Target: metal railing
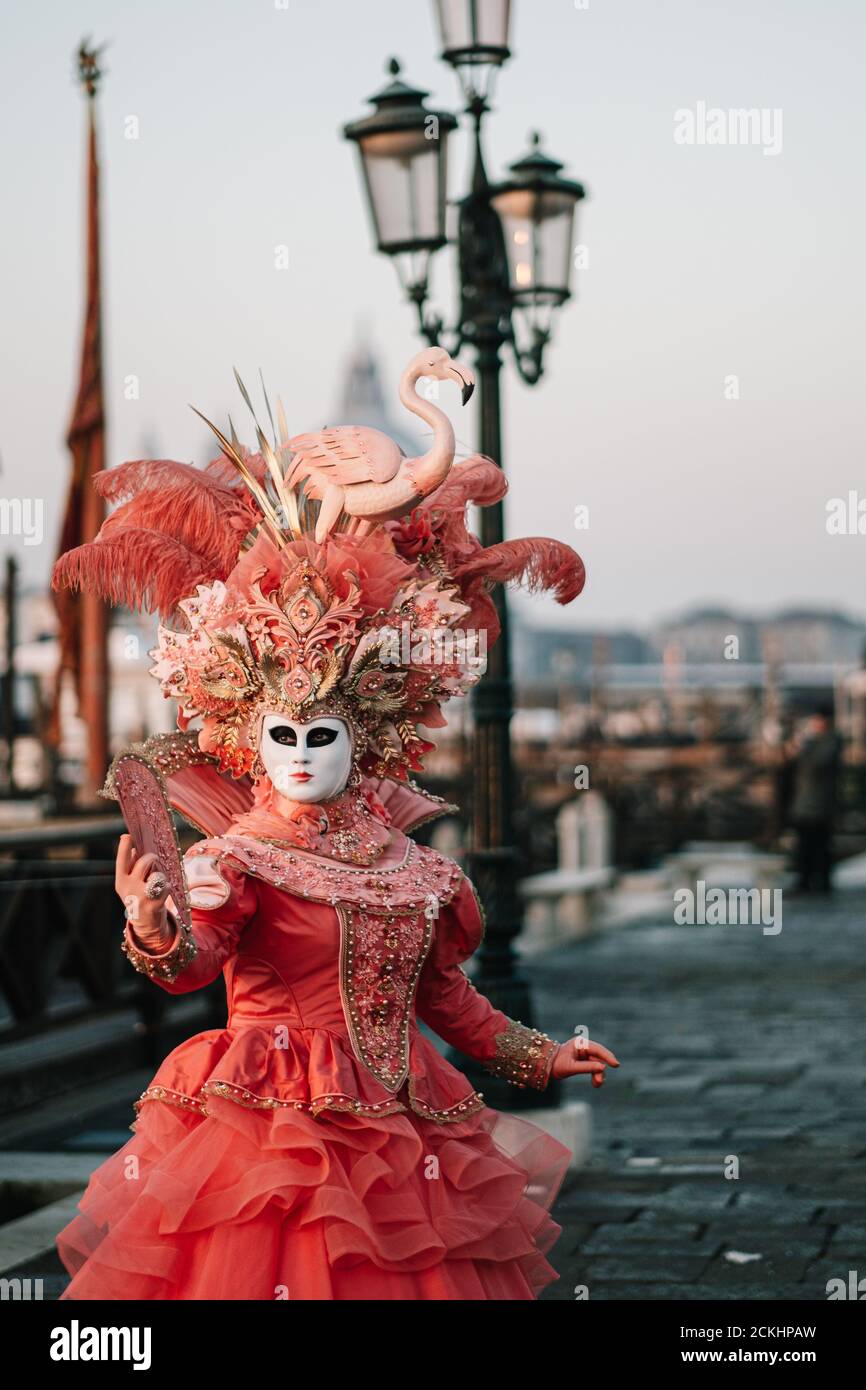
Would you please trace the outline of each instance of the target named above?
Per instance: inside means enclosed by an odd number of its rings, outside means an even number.
[[[0,830],[0,1044],[111,1010],[135,1008],[144,1030],[156,1029],[170,999],[150,982],[133,970],[120,949],[124,922],[123,909],[114,889],[114,867],[117,839],[127,829],[119,816],[104,816],[45,826]]]

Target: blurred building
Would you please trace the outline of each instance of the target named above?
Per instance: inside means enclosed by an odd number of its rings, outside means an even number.
[[[426,446],[413,431],[412,418],[408,412],[398,413],[400,409],[395,392],[393,410],[386,404],[378,362],[368,341],[362,337],[347,358],[335,419],[327,421],[328,425],[355,424],[379,429],[397,442],[408,457],[423,453]]]
[[[514,667],[519,706],[528,712],[522,727],[534,728],[529,711],[536,711],[535,725],[550,734],[550,721],[545,711],[556,710],[563,730],[585,732],[590,726],[608,738],[644,739],[671,736],[698,738],[716,735],[747,739],[769,733],[767,724],[816,700],[835,703],[841,723],[853,716],[844,695],[851,677],[866,663],[866,623],[841,612],[791,608],[763,617],[745,617],[721,608],[696,608],[641,635],[630,630],[532,630],[518,617],[514,625]]]
[[[651,634],[650,642],[658,655],[674,642],[688,664],[721,661],[731,637],[738,638],[739,662],[759,663],[770,648],[778,660],[788,663],[818,664],[859,663],[866,645],[866,624],[841,612],[791,607],[763,618],[747,617],[722,609],[694,609],[676,620],[663,623]]]

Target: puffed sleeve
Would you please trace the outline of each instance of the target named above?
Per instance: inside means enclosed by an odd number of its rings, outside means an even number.
[[[166,902],[169,924],[174,927],[174,938],[162,951],[151,951],[139,942],[130,921],[125,924],[122,948],[135,969],[147,975],[170,994],[181,994],[202,988],[217,978],[226,962],[236,950],[241,933],[256,909],[257,896],[254,884],[247,874],[214,856],[202,854],[188,857],[185,862],[191,907],[191,930],[185,929],[173,912],[171,898]]]
[[[540,1031],[508,1017],[476,989],[460,965],[478,949],[484,934],[483,911],[472,883],[465,877],[454,899],[440,910],[435,930],[434,941],[419,978],[416,1000],[416,1013],[438,1036],[467,1056],[481,1062],[485,1069],[517,1086],[545,1090],[559,1044]]]

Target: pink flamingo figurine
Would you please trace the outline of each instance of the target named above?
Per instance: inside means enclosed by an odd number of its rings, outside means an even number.
[[[456,439],[449,419],[437,405],[419,396],[414,386],[420,377],[457,381],[461,385],[463,405],[469,400],[475,385],[472,370],[451,358],[443,348],[427,348],[412,357],[400,381],[399,396],[404,407],[433,427],[433,443],[424,456],[408,459],[397,443],[381,431],[368,427],[338,426],[296,436],[289,441],[294,458],[285,483],[294,488],[304,479],[306,495],[322,501],[315,531],[315,541],[322,543],[336,525],[342,513],[356,520],[352,531],[361,536],[372,530],[376,523],[406,515],[445,480],[453,463]]]

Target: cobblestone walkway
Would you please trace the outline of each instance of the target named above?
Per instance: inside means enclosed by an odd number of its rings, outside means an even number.
[[[614,1051],[621,1063],[597,1093],[582,1079],[565,1083],[564,1095],[588,1099],[593,1111],[594,1138],[591,1164],[566,1185],[553,1212],[564,1230],[549,1258],[561,1277],[542,1294],[544,1300],[572,1299],[581,1284],[593,1299],[747,1299],[826,1300],[826,1280],[866,1274],[866,894],[845,891],[831,900],[785,900],[782,932],[765,936],[759,926],[681,926],[649,923],[616,929],[533,960],[531,968],[538,1018],[551,1035],[566,1039],[578,1024]],[[723,1175],[732,1155],[739,1162],[738,1178]],[[732,1262],[725,1252],[761,1257]]]

